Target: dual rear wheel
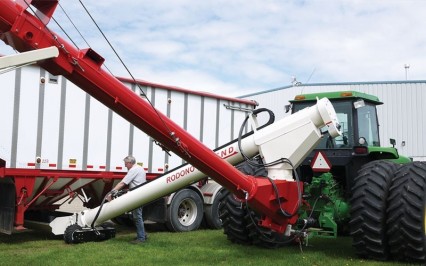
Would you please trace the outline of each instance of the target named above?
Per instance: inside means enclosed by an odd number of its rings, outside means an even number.
[[[387,260],[391,258],[405,261],[426,262],[426,163],[420,162],[415,162],[399,166],[388,161],[374,161],[365,165],[360,169],[352,187],[350,228],[354,246],[358,255],[365,258],[380,260]]]

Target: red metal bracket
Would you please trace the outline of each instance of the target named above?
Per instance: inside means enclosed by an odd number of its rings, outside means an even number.
[[[58,4],[58,0],[18,0],[17,2],[22,8],[26,9],[31,5],[37,9],[36,14],[37,17],[46,25],[50,20]]]

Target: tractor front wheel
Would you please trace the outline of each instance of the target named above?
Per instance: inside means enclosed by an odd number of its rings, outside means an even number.
[[[223,190],[224,196],[219,208],[220,219],[221,219],[224,232],[227,236],[227,239],[234,243],[247,245],[251,245],[252,241],[249,236],[249,232],[247,228],[247,224],[245,218],[247,214],[247,209],[246,204],[240,201],[232,194],[228,190]]]

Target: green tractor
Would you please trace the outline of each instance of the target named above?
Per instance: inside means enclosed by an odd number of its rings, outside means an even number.
[[[379,130],[376,107],[382,104],[377,97],[368,94],[352,91],[297,95],[291,102],[291,109],[293,113],[315,104],[317,98],[327,97],[333,104],[340,122],[342,135],[334,139],[328,137],[327,131],[323,132],[323,139],[316,148],[297,169],[298,176],[305,182],[303,199],[305,203],[300,212],[301,222],[300,227],[308,228],[308,237],[320,237],[335,238],[339,234],[350,234],[353,239],[353,245],[358,255],[365,258],[381,260],[393,259],[420,262],[426,262],[426,162],[413,162],[408,158],[400,155],[394,146],[395,141],[391,139],[392,147],[380,147]]]

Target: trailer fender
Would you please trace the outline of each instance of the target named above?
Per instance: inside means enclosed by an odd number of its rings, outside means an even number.
[[[204,199],[204,203],[207,207],[207,205],[212,205],[214,201],[215,198],[219,192],[219,191],[223,189],[223,187],[219,184],[216,182],[212,180],[209,180],[207,184],[204,185],[201,189]]]

